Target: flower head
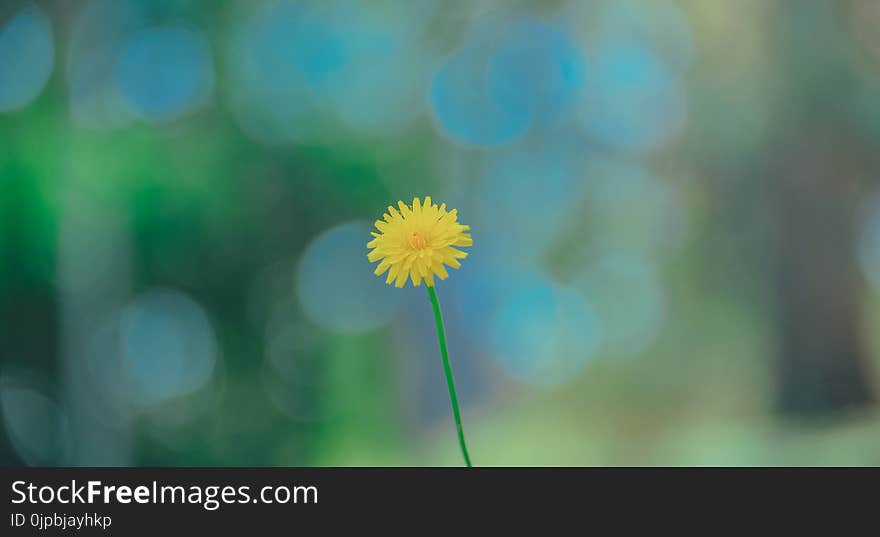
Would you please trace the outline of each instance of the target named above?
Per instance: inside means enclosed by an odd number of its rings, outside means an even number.
[[[377,220],[374,225],[380,233],[372,232],[373,238],[366,246],[372,249],[367,256],[370,262],[381,261],[374,272],[379,276],[388,271],[386,282],[402,288],[408,277],[416,287],[424,279],[427,286],[433,287],[435,274],[442,280],[447,278],[448,274],[443,264],[456,268],[460,267],[459,259],[465,258],[468,254],[453,247],[470,247],[473,242],[468,230],[469,226],[457,223],[457,210],[447,211],[445,204],[433,204],[430,197],[425,197],[422,204],[418,198],[414,198],[411,206],[399,200],[397,209],[391,206],[383,216],[384,220]]]

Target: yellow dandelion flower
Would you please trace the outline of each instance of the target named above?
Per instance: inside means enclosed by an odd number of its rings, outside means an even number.
[[[446,211],[446,204],[435,205],[429,196],[422,202],[414,197],[411,207],[402,201],[398,201],[398,210],[390,205],[382,220],[376,220],[375,225],[379,232],[372,232],[373,239],[366,246],[371,249],[367,256],[370,262],[381,261],[375,270],[376,275],[380,276],[387,271],[386,284],[394,283],[396,287],[403,287],[409,277],[415,287],[424,279],[428,287],[434,287],[434,275],[443,280],[449,276],[444,264],[456,269],[460,267],[460,260],[468,255],[455,247],[470,247],[473,242],[469,232],[469,226],[458,223],[457,210]]]
[[[459,444],[466,466],[472,466],[465,439],[460,410],[446,344],[445,332],[440,305],[434,286],[434,275],[446,280],[448,274],[444,265],[459,269],[460,261],[468,255],[455,247],[467,247],[473,244],[469,231],[469,226],[458,223],[456,210],[447,211],[445,204],[433,204],[430,197],[425,197],[422,203],[419,198],[414,198],[411,206],[399,201],[397,210],[390,205],[382,220],[374,222],[378,232],[372,232],[373,238],[366,246],[372,250],[367,255],[370,262],[380,261],[374,273],[379,276],[388,271],[386,283],[394,283],[397,288],[403,287],[409,278],[416,287],[424,279],[434,315],[442,361],[456,426]]]

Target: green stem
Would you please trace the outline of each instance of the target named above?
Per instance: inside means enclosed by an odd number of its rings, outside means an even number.
[[[448,356],[443,321],[439,303],[435,290],[433,286],[426,286],[428,291],[434,314],[441,354],[449,393],[457,429],[459,444],[467,467],[472,467],[465,441],[459,406],[452,372]]]

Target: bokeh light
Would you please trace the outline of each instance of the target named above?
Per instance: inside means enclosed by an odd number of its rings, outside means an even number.
[[[47,16],[40,8],[31,5],[22,9],[4,25],[0,29],[0,112],[14,110],[31,102],[41,91],[51,75],[54,59],[54,42],[52,28]]]
[[[164,289],[154,289],[143,294],[124,310],[120,321],[123,359],[131,390],[129,397],[145,406],[156,404],[190,393],[202,387],[211,380],[217,358],[217,342],[213,328],[204,310],[188,296],[176,291]]]
[[[467,145],[488,146],[506,143],[525,133],[530,126],[539,127],[554,123],[578,97],[586,75],[585,61],[577,45],[561,27],[538,20],[500,21],[489,19],[476,22],[461,47],[448,57],[435,74],[431,85],[429,100],[436,123],[443,133],[456,141]]]
[[[583,5],[577,4],[571,9],[591,28],[587,40],[594,63],[593,76],[589,77],[582,106],[582,122],[585,132],[596,141],[614,148],[638,152],[652,151],[672,141],[682,131],[687,111],[682,77],[692,61],[694,53],[693,38],[689,18],[676,4],[663,0],[648,2],[625,0]]]
[[[343,2],[327,19],[334,21],[341,38],[340,44],[345,61],[341,68],[331,71],[320,86],[326,105],[337,119],[357,134],[386,136],[398,133],[423,112],[427,52],[420,44],[425,25],[434,11],[437,2],[421,0],[402,10],[389,9],[389,2],[381,10],[381,4],[367,6],[358,2]]]
[[[524,288],[518,289],[508,296],[494,317],[489,337],[495,349],[495,357],[503,369],[519,381],[529,385],[544,387],[554,387],[577,380],[587,363],[599,347],[602,337],[602,328],[594,312],[581,295],[571,289],[556,286],[547,281],[532,283]]]
[[[489,93],[499,99],[525,103],[530,113],[533,126],[542,127],[551,125],[560,119],[567,107],[571,106],[579,97],[587,75],[585,60],[577,44],[562,28],[537,20],[523,20],[515,22],[503,37],[490,61],[488,72]],[[510,92],[523,94],[521,96],[505,97]]]
[[[247,19],[233,36],[227,48],[231,79],[229,88],[232,107],[239,124],[246,133],[260,142],[275,144],[298,140],[309,131],[309,114],[314,111],[305,82],[306,73],[294,62],[297,55],[295,47],[296,40],[305,40],[309,36],[300,30],[305,12],[303,5],[285,2],[265,8]],[[325,65],[334,63],[332,51],[327,51],[323,62]]]
[[[41,391],[14,377],[5,376],[0,379],[0,408],[2,412],[3,422],[7,435],[16,451],[29,465],[50,465],[62,463],[65,449],[67,422],[59,406]]]
[[[521,103],[507,101],[506,97],[514,98],[518,95],[505,95],[495,100],[478,82],[484,78],[485,63],[479,57],[483,51],[475,48],[464,48],[449,58],[436,74],[431,85],[430,101],[436,122],[450,137],[465,144],[480,145],[500,144],[511,140],[522,133],[528,125],[529,117],[527,109],[523,108]]]
[[[589,135],[609,145],[630,150],[644,151],[653,149],[669,141],[681,128],[684,122],[686,110],[681,86],[669,69],[653,51],[641,45],[608,43],[599,50],[595,62],[595,75],[587,85],[583,116],[584,126]]]
[[[264,143],[276,144],[294,141],[322,139],[327,131],[320,119],[328,115],[357,134],[387,136],[398,132],[412,122],[422,111],[423,52],[418,43],[418,29],[422,28],[434,2],[414,2],[412,8],[395,11],[379,10],[380,16],[358,3],[341,2],[332,6],[320,6],[281,1],[258,10],[240,28],[230,44],[229,53],[233,80],[231,94],[239,122],[247,134]]]
[[[578,214],[583,205],[583,196],[586,190],[583,169],[586,164],[579,148],[569,143],[551,141],[544,146],[537,148],[512,147],[510,151],[497,153],[488,165],[482,186],[477,190],[479,197],[469,215],[474,229],[479,230],[479,235],[488,239],[482,242],[480,249],[488,255],[517,259],[521,262],[541,260],[554,245],[565,228]]]
[[[370,228],[366,223],[353,222],[340,225],[324,232],[313,240],[302,254],[297,274],[297,293],[301,305],[308,318],[322,328],[336,332],[359,332],[376,329],[387,323],[396,312],[401,300],[401,291],[385,284],[384,280],[373,275],[374,266],[369,263],[366,256],[366,244],[370,238]]]
[[[486,352],[492,352],[494,347],[486,336],[492,330],[492,319],[501,308],[509,296],[517,290],[525,287],[540,277],[532,270],[526,269],[493,257],[479,249],[474,249],[468,257],[468,269],[457,271],[450,283],[452,289],[455,294],[455,303],[458,308],[457,315],[461,317],[464,333],[477,347]]]
[[[123,99],[138,116],[154,120],[168,120],[176,118],[205,102],[210,96],[213,85],[213,69],[210,51],[206,40],[196,32],[182,27],[172,26],[160,26],[142,30],[132,35],[121,50],[116,69],[116,77]]]

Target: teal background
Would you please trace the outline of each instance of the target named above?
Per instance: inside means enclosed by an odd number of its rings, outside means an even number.
[[[365,256],[370,225],[390,203],[426,195],[456,208],[475,239],[463,267],[438,285],[471,455],[476,465],[874,465],[880,463],[880,426],[876,406],[880,324],[880,9],[871,0],[621,1],[330,1],[89,0],[2,3],[0,24],[0,465],[220,465],[225,466],[457,465],[461,463],[427,295],[422,288],[393,289],[374,276]]]

